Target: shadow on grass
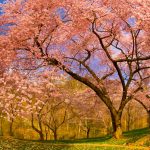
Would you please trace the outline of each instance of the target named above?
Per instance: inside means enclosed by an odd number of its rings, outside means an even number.
[[[85,143],[95,143],[104,142],[112,138],[113,137],[109,135],[107,136],[95,138],[88,138],[90,139],[85,138],[81,139],[67,140],[56,140],[58,141],[53,140],[49,140],[45,141],[47,140],[42,141],[36,140],[29,140],[19,139],[19,140],[32,142],[45,143],[60,144],[78,144],[82,143],[80,144]]]
[[[128,137],[139,136],[143,136],[144,134],[144,136],[148,134],[150,134],[150,128],[142,128],[144,129],[139,129],[133,130],[126,132],[124,132],[124,136]]]
[[[62,144],[70,146],[68,145],[71,144],[80,144],[85,143],[83,144],[90,143],[88,144],[93,143],[93,144],[100,143],[117,144],[131,143],[133,143],[137,141],[139,139],[149,134],[150,134],[150,130],[149,128],[145,128],[143,129],[139,129],[126,132],[124,132],[124,138],[122,139],[117,140],[113,138],[112,137],[111,135],[105,136],[104,137],[92,138],[87,139],[85,138],[81,139],[67,140],[60,140],[56,141],[52,140],[43,141],[35,140],[23,140],[19,139],[22,141],[37,143],[42,144],[42,143],[53,144],[57,144],[61,145]]]
[[[126,132],[124,134],[125,137],[129,139],[128,140],[127,142],[129,143],[133,143],[142,138],[148,135],[150,135],[150,128],[142,128],[144,129],[139,129]]]
[[[113,136],[106,136],[97,138],[93,138],[85,139],[87,138],[82,139],[68,140],[60,140],[56,141],[52,140],[44,141],[34,140],[30,140],[16,139],[12,137],[1,137],[0,135],[0,149],[9,150],[52,150],[101,150],[99,149],[104,150],[128,150],[128,147],[119,147],[119,145],[127,145],[131,143],[131,144],[135,142],[139,139],[143,140],[142,138],[150,135],[150,129],[147,128],[143,129],[133,130],[128,132],[124,132],[124,138],[122,139],[117,140],[113,138],[111,137]],[[148,143],[145,144],[145,146],[149,146],[150,144],[148,140]],[[104,146],[103,144],[107,145],[109,146]],[[99,146],[97,145],[98,143],[99,145]],[[113,146],[116,145],[118,146]]]
[[[62,140],[59,142],[66,143],[95,143],[104,142],[112,138],[112,136],[106,136],[97,138],[93,138],[85,139],[87,138],[82,139],[68,140]]]
[[[55,145],[51,143],[45,143],[45,144],[38,142],[34,142],[27,140],[20,140],[9,137],[0,137],[0,149],[5,150],[70,150],[75,147],[71,145],[64,144],[60,145],[62,144],[56,145],[55,143]]]

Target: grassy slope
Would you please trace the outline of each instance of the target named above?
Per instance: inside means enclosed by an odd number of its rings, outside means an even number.
[[[111,136],[102,137],[98,138],[83,139],[75,140],[63,140],[55,142],[56,141],[42,141],[44,142],[37,141],[21,140],[5,137],[0,137],[0,150],[4,149],[5,150],[128,150],[132,149],[136,150],[137,149],[150,150],[150,129],[145,128],[145,129],[134,130],[129,132],[125,132],[124,134],[124,138],[119,140],[114,140],[116,139],[111,138]]]

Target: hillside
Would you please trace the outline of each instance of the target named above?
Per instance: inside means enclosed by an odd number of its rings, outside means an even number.
[[[150,129],[146,128],[145,129],[133,130],[134,131],[125,132],[124,134],[124,138],[121,139],[117,141],[110,136],[103,137],[97,138],[83,139],[73,140],[53,141],[36,141],[22,140],[16,139],[9,137],[0,137],[0,150],[131,150],[129,149],[138,150],[149,150],[150,148]]]

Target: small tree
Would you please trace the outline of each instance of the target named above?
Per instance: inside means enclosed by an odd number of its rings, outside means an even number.
[[[48,103],[48,108],[46,116],[43,122],[48,128],[50,130],[53,132],[54,140],[57,140],[58,138],[58,132],[59,128],[70,120],[74,117],[73,115],[69,115],[67,114],[71,112],[70,103],[66,103],[65,100],[55,99],[51,99]]]
[[[21,117],[25,116],[26,110],[24,106],[26,105],[26,99],[22,98],[21,93],[25,88],[26,90],[25,80],[26,79],[17,72],[11,72],[9,73],[4,75],[3,78],[1,90],[1,96],[0,94],[1,102],[1,111],[2,109],[1,113],[2,117],[5,117],[10,122],[10,126],[9,131],[10,135],[13,136],[13,126],[14,122],[17,117]]]

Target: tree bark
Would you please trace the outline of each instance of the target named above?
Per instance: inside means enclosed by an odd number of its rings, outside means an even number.
[[[40,140],[44,140],[44,134],[43,133],[32,126],[33,129],[39,134]]]
[[[44,135],[41,129],[40,131],[39,129],[35,127],[34,122],[34,117],[32,113],[32,115],[31,124],[33,129],[39,134],[40,140],[44,140]]]
[[[87,128],[87,131],[86,134],[88,140],[90,133],[90,128]]]
[[[0,128],[1,130],[0,135],[3,136],[3,118],[1,116],[0,120],[0,123],[1,127]]]
[[[40,130],[39,135],[40,133],[40,140],[44,140],[44,137],[42,125],[41,119],[38,115],[38,122]]]
[[[53,129],[54,140],[57,140],[57,136],[58,138],[57,133],[57,129],[55,129],[54,131]]]
[[[127,110],[127,121],[126,119],[127,123],[127,131],[130,131],[131,118],[131,116],[130,112],[131,114],[130,109],[131,109],[130,105],[128,105]]]
[[[48,130],[46,129],[46,125],[45,127],[45,140],[48,140]]]
[[[46,133],[46,140],[48,140],[48,133]]]
[[[42,132],[39,133],[40,137],[40,140],[44,140],[44,136]]]
[[[113,130],[113,136],[114,138],[118,139],[122,138],[122,134],[121,121],[122,111],[119,115],[119,113],[111,113],[112,124]]]
[[[150,127],[150,110],[147,111],[148,116],[147,121],[149,129]]]
[[[124,96],[122,100],[121,99],[121,103],[118,111],[117,111],[112,102],[109,96],[108,97],[107,89],[106,91],[105,87],[101,88],[98,87],[87,79],[87,78],[82,77],[75,73],[70,70],[64,66],[62,66],[62,68],[64,71],[75,79],[83,83],[92,89],[103,102],[104,102],[111,113],[112,124],[113,128],[113,134],[116,139],[118,139],[122,137],[121,120],[122,113],[124,108],[127,103],[128,103],[129,99],[126,99],[126,93]]]
[[[9,130],[10,137],[11,136],[13,136],[13,124],[14,120],[12,118],[11,120]]]

